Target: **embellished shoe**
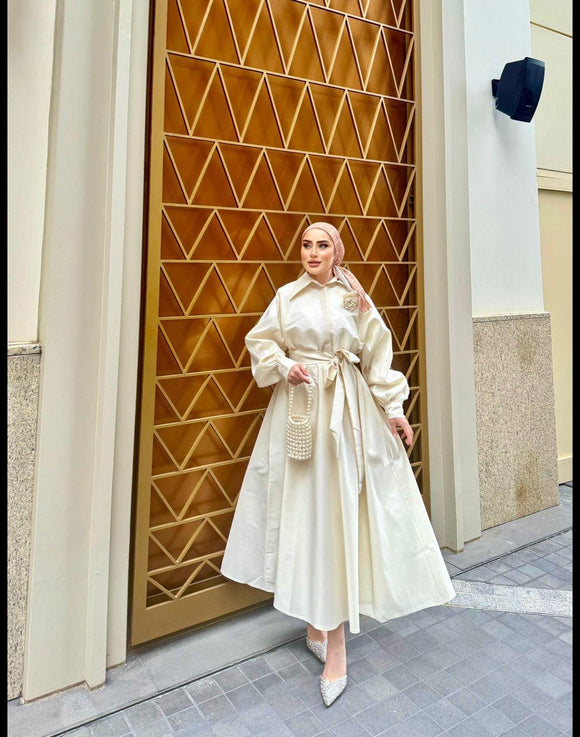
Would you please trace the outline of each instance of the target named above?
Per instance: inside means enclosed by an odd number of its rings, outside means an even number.
[[[327,644],[328,640],[326,639],[322,642],[310,639],[307,634],[306,639],[306,644],[308,648],[322,663],[326,663]]]
[[[323,700],[327,707],[331,705],[346,688],[348,675],[347,674],[335,680],[330,680],[326,679],[322,676],[320,676],[320,688]]]

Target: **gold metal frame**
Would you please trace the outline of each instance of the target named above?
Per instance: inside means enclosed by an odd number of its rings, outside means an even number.
[[[422,496],[428,513],[431,517],[431,508],[429,462],[428,421],[426,350],[425,345],[424,256],[423,219],[423,173],[422,150],[422,126],[421,115],[417,113],[415,123],[415,133],[414,142],[416,175],[415,208],[417,227],[417,245],[416,249],[418,270],[417,281],[418,328],[417,335],[419,354],[419,367],[421,439],[422,483],[421,488]],[[416,53],[414,61],[414,97],[418,112],[422,109],[421,100],[421,79],[422,61],[420,53]],[[419,0],[412,0],[413,28],[417,50],[421,49],[420,38],[421,29],[420,24]]]
[[[219,568],[241,480],[272,390],[259,390],[252,379],[243,337],[280,286],[302,271],[295,244],[305,224],[324,217],[339,226],[346,248],[345,262],[375,301],[394,336],[394,367],[407,373],[412,391],[406,410],[418,438],[409,458],[425,495],[425,414],[420,227],[414,215],[418,206],[416,129],[418,124],[411,69],[416,76],[411,0],[158,0],[155,5],[152,38],[147,254],[135,519],[131,643],[135,645],[271,599],[270,593],[224,579]]]

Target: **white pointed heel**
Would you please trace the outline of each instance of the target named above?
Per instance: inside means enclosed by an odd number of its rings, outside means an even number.
[[[326,663],[327,644],[328,640],[326,639],[322,642],[313,640],[306,635],[306,644],[308,648],[322,663]]]
[[[327,707],[331,705],[343,692],[346,688],[348,676],[345,674],[344,676],[334,680],[328,680],[321,676],[320,677],[320,688],[323,700]]]

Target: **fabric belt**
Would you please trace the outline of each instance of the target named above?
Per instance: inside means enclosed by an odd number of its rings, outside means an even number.
[[[358,483],[358,493],[361,493],[364,477],[364,469],[361,421],[359,407],[357,382],[365,381],[354,365],[360,362],[359,356],[345,349],[338,349],[332,354],[310,354],[306,352],[294,352],[289,357],[293,360],[305,364],[313,363],[317,364],[324,363],[325,373],[323,387],[328,387],[334,383],[334,391],[330,427],[336,457],[338,458],[341,450],[342,426],[345,403],[348,408],[355,452]]]

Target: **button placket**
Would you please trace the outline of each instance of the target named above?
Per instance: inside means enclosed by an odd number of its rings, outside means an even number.
[[[331,329],[330,312],[328,302],[328,287],[326,286],[322,289],[323,303],[323,310],[325,321],[325,326],[327,333],[330,337],[330,352],[334,354],[334,338],[333,333]]]

